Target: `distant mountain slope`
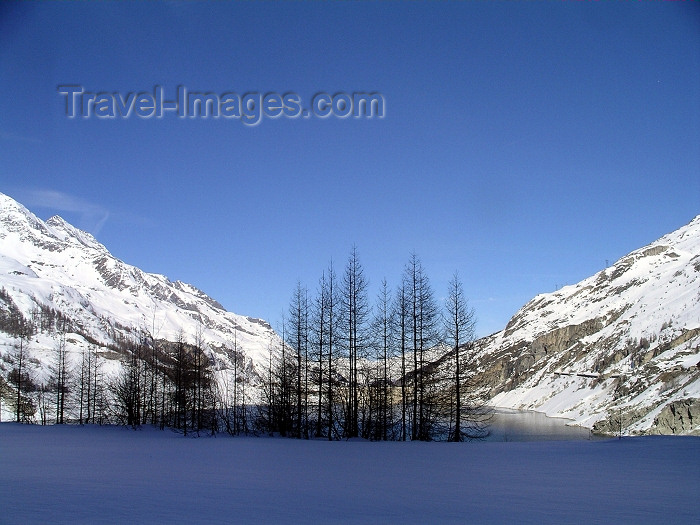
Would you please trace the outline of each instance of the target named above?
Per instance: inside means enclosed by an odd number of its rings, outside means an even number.
[[[533,298],[510,321],[504,330],[476,342],[475,366],[476,378],[495,406],[543,411],[550,415],[568,417],[582,425],[613,433],[621,426],[629,433],[700,433],[700,215],[689,224],[624,257],[610,267],[577,284]],[[44,222],[14,200],[0,193],[0,321],[21,317],[36,321],[49,312],[68,320],[67,348],[75,361],[89,344],[101,347],[107,373],[120,368],[119,352],[108,352],[147,333],[160,340],[193,342],[200,331],[218,370],[227,375],[241,359],[232,350],[235,338],[238,352],[245,352],[250,368],[268,363],[268,350],[279,343],[279,337],[265,321],[227,312],[219,303],[191,285],[145,272],[116,258],[90,234],[78,230],[57,216]],[[33,357],[42,363],[39,374],[46,374],[57,342],[55,331],[40,329],[30,342]],[[0,354],[5,355],[18,340],[0,328]]]
[[[622,258],[610,267],[575,285],[567,286],[555,292],[539,295],[526,304],[510,321],[505,329],[478,342],[479,379],[488,386],[492,403],[497,406],[543,411],[550,415],[571,418],[580,424],[607,431],[619,430],[620,420],[627,433],[700,433],[700,219],[699,215],[687,225]]]
[[[192,342],[199,329],[222,369],[228,367],[232,358],[231,350],[235,337],[238,350],[245,352],[248,358],[259,362],[267,355],[269,343],[278,337],[265,321],[234,314],[225,310],[219,303],[191,285],[178,281],[172,282],[162,275],[147,273],[116,258],[91,235],[72,226],[57,215],[44,222],[11,198],[0,193],[0,288],[4,288],[10,300],[0,300],[0,312],[16,308],[28,319],[49,308],[56,310],[69,319],[73,335],[68,342],[77,351],[89,341],[108,348],[121,340],[135,339],[141,330],[158,339],[176,341],[181,333],[188,342]],[[50,334],[38,333],[32,343],[34,351],[41,353],[50,350],[55,343]],[[14,344],[14,339],[0,330],[0,350]]]

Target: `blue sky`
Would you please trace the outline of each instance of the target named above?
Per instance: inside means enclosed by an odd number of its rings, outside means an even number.
[[[313,291],[331,259],[341,271],[354,243],[374,294],[382,277],[394,288],[412,251],[421,258],[437,297],[443,297],[450,277],[456,269],[479,320],[480,335],[501,329],[520,306],[537,294],[586,278],[623,255],[690,221],[700,210],[700,7],[697,3],[481,2],[455,3],[83,3],[5,3],[0,6],[0,189],[45,219],[56,213],[96,236],[116,256],[143,269],[194,284],[236,313],[265,318],[277,327],[298,279]],[[189,118],[67,118],[58,85],[79,85],[89,92],[151,92],[157,84],[173,99],[179,85],[200,93],[297,93],[306,106],[316,93],[380,92],[386,102],[384,118],[277,118],[250,127],[235,119]]]

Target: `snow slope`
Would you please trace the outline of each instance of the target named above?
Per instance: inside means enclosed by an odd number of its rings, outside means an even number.
[[[538,410],[551,415],[571,418],[580,424],[608,431],[615,430],[621,417],[628,433],[700,433],[700,249],[700,219],[699,215],[687,225],[620,259],[610,267],[574,285],[564,287],[556,292],[538,295],[524,306],[510,321],[505,329],[477,342],[481,379],[489,386],[493,405]]]
[[[231,350],[235,338],[238,350],[254,361],[263,360],[271,341],[276,341],[277,335],[265,321],[228,312],[217,302],[193,286],[179,281],[172,282],[162,275],[147,273],[116,258],[90,234],[79,230],[57,216],[44,222],[11,198],[0,193],[0,286],[7,291],[12,300],[26,318],[35,317],[41,305],[58,310],[69,318],[71,333],[67,339],[70,353],[75,354],[91,341],[106,348],[120,340],[135,340],[145,332],[157,339],[176,341],[182,331],[187,342],[192,342],[200,329],[220,369],[231,367]],[[51,334],[39,333],[31,345],[38,358],[52,349],[55,342]],[[0,331],[0,353],[14,344],[16,340]]]

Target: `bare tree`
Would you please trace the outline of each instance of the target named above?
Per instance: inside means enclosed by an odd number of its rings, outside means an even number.
[[[188,428],[188,416],[191,405],[191,387],[192,375],[191,356],[187,349],[184,332],[180,330],[172,356],[173,365],[172,370],[173,391],[172,392],[174,417],[174,424],[175,428],[182,429],[186,436]]]
[[[308,290],[298,281],[289,306],[289,316],[287,338],[290,349],[296,357],[294,374],[296,379],[296,413],[294,435],[299,438],[308,438],[308,343],[309,339],[308,312]]]
[[[401,359],[400,382],[401,398],[401,415],[400,440],[405,442],[408,437],[408,399],[407,380],[408,374],[407,363],[409,343],[410,309],[408,293],[408,284],[404,276],[397,291],[392,317],[394,329],[399,344],[399,348]]]
[[[233,385],[230,384],[230,374],[226,373],[224,376],[225,390],[225,397],[223,405],[224,414],[223,418],[227,432],[233,435],[237,435],[248,432],[247,422],[246,389],[246,385],[250,379],[246,371],[246,357],[244,352],[239,348],[238,341],[238,327],[235,325],[233,344],[230,353],[230,357],[233,362]]]
[[[324,398],[323,394],[324,380],[325,354],[328,350],[327,342],[328,338],[327,326],[328,312],[328,294],[325,270],[320,280],[317,295],[313,305],[311,325],[312,342],[316,366],[315,373],[316,408],[315,437],[320,438],[323,434],[323,406]]]
[[[377,371],[373,384],[377,392],[376,401],[377,422],[375,426],[374,438],[384,440],[389,439],[389,431],[393,424],[393,416],[392,412],[390,360],[392,356],[392,324],[391,297],[387,282],[383,278],[377,299],[374,317],[372,323],[372,337],[375,350],[374,359],[376,363]]]
[[[327,437],[329,441],[338,435],[335,427],[334,406],[335,400],[334,393],[337,380],[337,369],[336,365],[337,357],[337,347],[339,312],[339,304],[337,280],[332,261],[331,262],[328,269],[326,282],[327,284],[327,345],[327,414]]]
[[[93,353],[91,344],[89,348],[83,348],[81,355],[78,398],[79,408],[79,424],[89,423],[90,415],[92,387]]]
[[[368,346],[368,337],[367,324],[370,312],[367,296],[367,281],[364,276],[364,271],[358,257],[356,248],[354,245],[345,269],[342,293],[342,324],[343,344],[349,366],[347,382],[348,386],[345,431],[346,437],[357,437],[359,433],[359,396],[360,390],[359,367],[359,360],[363,358]]]
[[[123,363],[118,375],[110,381],[109,389],[112,395],[112,402],[111,411],[113,416],[119,423],[133,427],[137,427],[140,423],[139,413],[138,409],[140,393],[139,386],[139,362],[132,352],[127,361]]]
[[[67,360],[66,336],[67,324],[65,318],[61,321],[61,326],[54,349],[54,362],[50,369],[51,376],[50,383],[54,391],[55,396],[55,424],[65,424],[66,406],[70,392],[72,376],[72,371]]]
[[[462,364],[460,360],[461,347],[463,343],[472,341],[474,337],[474,332],[476,320],[474,310],[468,306],[464,293],[462,284],[456,271],[448,285],[448,295],[445,301],[445,307],[446,315],[444,320],[446,340],[451,346],[451,350],[454,357],[454,427],[450,429],[449,441],[463,441],[462,424],[462,383],[463,379]]]
[[[15,390],[13,398],[16,422],[30,422],[36,411],[36,406],[31,396],[36,389],[32,373],[32,364],[30,357],[28,342],[33,332],[32,326],[21,318],[17,323],[15,332],[18,340],[9,356],[9,361],[11,368],[8,377],[8,382]]]
[[[404,271],[404,279],[409,296],[410,324],[410,330],[412,341],[413,367],[412,376],[413,391],[412,396],[413,408],[411,430],[411,440],[432,440],[432,423],[434,422],[435,412],[430,394],[433,390],[434,384],[430,377],[431,367],[427,366],[426,355],[428,351],[436,346],[439,342],[438,321],[438,311],[427,275],[424,270],[420,260],[414,252],[411,257]]]

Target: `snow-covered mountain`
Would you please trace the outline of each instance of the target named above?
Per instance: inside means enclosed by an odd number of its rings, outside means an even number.
[[[488,387],[492,405],[541,411],[550,415],[570,418],[582,425],[609,432],[619,431],[620,423],[627,433],[700,433],[700,219],[699,215],[687,225],[623,257],[611,266],[577,284],[564,287],[556,292],[538,295],[516,313],[504,330],[477,341],[478,378]]]
[[[700,215],[689,224],[624,257],[611,266],[584,281],[532,299],[510,321],[504,330],[476,342],[474,362],[477,383],[486,390],[492,406],[538,410],[550,415],[570,418],[581,425],[613,433],[621,426],[629,433],[700,433]],[[160,340],[194,342],[199,334],[220,372],[227,374],[245,353],[249,370],[266,365],[270,347],[278,345],[279,337],[265,321],[227,312],[219,303],[191,285],[145,272],[116,258],[90,234],[78,230],[57,216],[44,222],[10,197],[0,193],[0,320],[20,315],[40,326],[42,316],[59,314],[67,323],[66,346],[76,361],[88,345],[99,346],[108,373],[120,368],[120,347],[146,334]],[[57,343],[55,330],[38,329],[30,341],[31,355],[45,371]],[[17,338],[0,329],[0,355],[5,356],[17,342]]]
[[[51,309],[67,317],[70,334],[67,340],[69,353],[76,354],[89,343],[106,348],[115,348],[120,341],[132,341],[146,333],[157,339],[175,341],[182,335],[186,341],[192,343],[199,331],[220,369],[226,369],[243,353],[253,362],[260,362],[267,354],[270,343],[277,340],[277,335],[265,321],[228,312],[219,303],[191,285],[178,281],[172,282],[162,275],[147,273],[116,258],[91,235],[72,226],[58,216],[42,221],[12,198],[0,193],[0,288],[4,288],[6,298],[0,297],[0,312],[19,311],[27,320]],[[32,338],[31,347],[38,360],[43,361],[55,344],[55,334],[40,331]],[[0,330],[0,352],[9,350],[16,340]],[[238,357],[233,356],[234,338]]]

